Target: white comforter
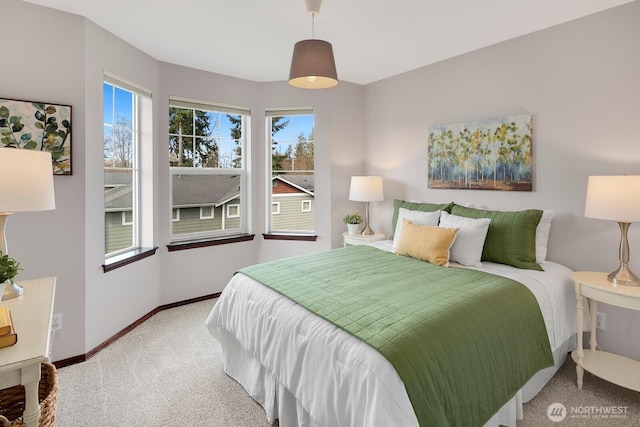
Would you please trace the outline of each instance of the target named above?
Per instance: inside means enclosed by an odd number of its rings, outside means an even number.
[[[418,423],[401,379],[389,362],[370,346],[270,289],[241,274],[236,274],[228,284],[206,321],[209,332],[221,342],[225,353],[225,371],[243,385],[249,394],[265,408],[269,422],[280,417],[280,427],[305,425],[320,426],[417,426]],[[575,332],[575,299],[569,269],[557,263],[547,262],[543,264],[544,272],[518,269],[500,264],[484,262],[482,270],[514,279],[528,287],[535,296],[541,308],[552,348],[557,361],[566,354],[566,344]],[[513,399],[508,418],[515,418],[517,406],[523,399]],[[554,368],[541,383],[534,386],[534,395],[553,373]],[[283,409],[292,404],[285,401],[294,399],[294,411]],[[387,242],[377,245],[382,249],[389,249]]]

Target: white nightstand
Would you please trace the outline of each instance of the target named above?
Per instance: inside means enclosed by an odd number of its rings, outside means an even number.
[[[17,344],[0,349],[0,390],[17,385],[24,385],[26,399],[23,419],[27,427],[37,427],[40,414],[40,409],[38,397],[39,383],[41,376],[40,364],[49,361],[49,357],[51,342],[51,333],[56,281],[55,276],[41,279],[27,280],[22,280],[18,283],[24,288],[24,295],[1,302],[9,308],[18,338]]]
[[[599,272],[576,272],[572,274],[577,301],[577,348],[571,355],[576,364],[578,390],[582,388],[584,369],[607,381],[632,390],[640,391],[640,362],[612,353],[596,350],[596,318],[598,301],[616,306],[634,310],[640,310],[640,287],[636,287],[613,284],[607,280],[607,274]],[[583,350],[583,310],[585,298],[589,298],[590,321],[591,319],[590,350]]]
[[[379,241],[385,240],[386,236],[381,233],[376,233],[372,235],[352,234],[347,233],[349,232],[343,232],[343,246],[349,246],[369,244],[374,242]]]

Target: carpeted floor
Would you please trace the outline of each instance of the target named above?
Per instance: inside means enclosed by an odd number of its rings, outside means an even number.
[[[220,360],[220,346],[205,329],[204,322],[215,301],[211,300],[162,311],[86,362],[59,369],[59,405],[57,415],[57,427],[153,427],[176,426],[211,427],[253,427],[268,426],[263,409],[251,399],[239,385],[224,374]],[[640,394],[610,384],[585,372],[584,390],[578,391],[575,385],[575,364],[568,358],[567,362],[539,395],[524,407],[525,420],[518,422],[518,427],[554,425],[563,426],[640,426]],[[581,418],[575,418],[574,411],[585,417],[585,411],[613,407],[626,411],[623,418]],[[547,408],[553,403],[562,403],[567,411],[565,421],[553,423],[547,416]]]

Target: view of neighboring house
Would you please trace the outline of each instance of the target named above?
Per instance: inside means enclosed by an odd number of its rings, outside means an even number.
[[[172,180],[173,205],[172,210],[172,234],[174,238],[187,237],[197,237],[198,233],[208,232],[216,230],[232,230],[240,228],[240,175],[183,175],[175,174]],[[274,176],[272,182],[272,229],[279,231],[304,232],[314,232],[314,186],[313,175],[291,175],[287,174]],[[106,230],[105,253],[111,253],[131,246],[133,220],[132,213],[131,173],[114,171],[105,174],[105,224]]]
[[[189,237],[197,237],[198,233],[222,230],[240,229],[240,175],[185,175],[175,174],[172,179],[173,204],[172,209],[172,234],[174,238]]]
[[[105,229],[107,238],[105,240],[105,253],[110,253],[132,246],[132,229],[133,224],[132,211],[132,192],[131,182],[132,176],[130,172],[111,172],[105,174]]]
[[[281,232],[314,232],[315,213],[314,186],[314,175],[279,174],[272,177],[272,219],[271,230]]]

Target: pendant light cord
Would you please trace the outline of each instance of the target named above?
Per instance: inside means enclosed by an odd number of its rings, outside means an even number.
[[[315,39],[315,19],[316,13],[314,12],[311,13],[312,17],[312,39]]]

